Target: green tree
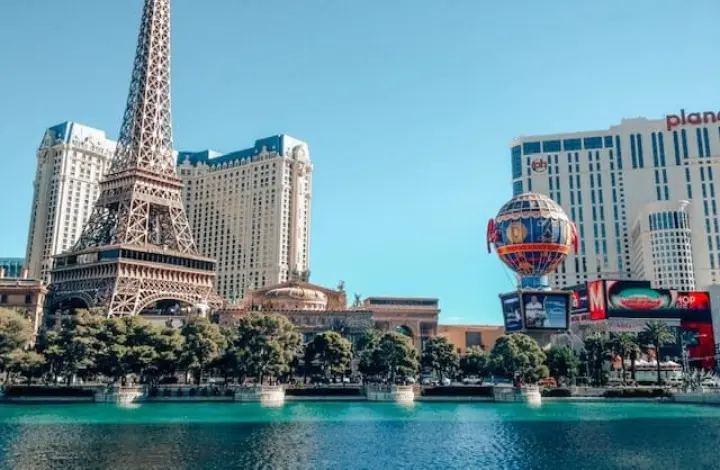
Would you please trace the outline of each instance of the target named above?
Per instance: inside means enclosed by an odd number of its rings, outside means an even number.
[[[5,371],[9,365],[10,361],[10,355],[26,347],[31,340],[33,335],[32,325],[23,315],[14,310],[0,308],[0,371]]]
[[[37,352],[16,350],[9,355],[9,370],[26,378],[28,386],[30,385],[33,378],[40,377],[43,373],[45,366],[45,360],[43,356]]]
[[[243,358],[247,365],[250,375],[256,377],[260,383],[264,383],[264,378],[277,378],[287,374],[291,369],[291,365],[295,356],[299,353],[301,344],[301,336],[292,324],[286,317],[279,315],[263,315],[251,314],[241,318],[237,325],[237,338],[234,345],[236,350],[242,351],[247,355]]]
[[[157,369],[156,364],[159,352],[157,348],[156,337],[161,334],[161,330],[141,317],[135,316],[128,316],[119,318],[111,318],[104,321],[98,337],[100,341],[100,350],[96,362],[96,370],[114,381],[120,379],[124,382],[129,374],[133,374],[144,380],[146,373],[155,378]]]
[[[356,357],[360,357],[363,351],[370,350],[376,347],[379,343],[383,335],[381,331],[377,329],[370,329],[363,332],[358,338],[356,342],[354,352]]]
[[[185,339],[184,346],[180,358],[180,362],[194,378],[196,384],[200,384],[203,372],[218,358],[222,350],[225,346],[225,338],[219,329],[218,325],[210,323],[207,319],[199,319],[188,322],[181,328],[181,334]]]
[[[535,383],[549,375],[548,367],[544,365],[546,356],[535,340],[524,334],[516,333],[502,336],[497,340],[490,354],[490,364],[497,375],[509,378],[519,375],[524,382]]]
[[[464,355],[460,358],[459,365],[460,370],[463,376],[468,377],[474,376],[482,379],[488,374],[489,354],[480,347],[474,346],[469,348]]]
[[[64,350],[61,346],[59,336],[59,332],[55,330],[47,330],[43,329],[38,336],[35,346],[36,351],[45,358],[45,370],[49,376],[54,378],[61,375],[63,370],[64,360],[65,355]]]
[[[161,377],[174,375],[178,369],[184,349],[185,339],[180,330],[172,327],[166,327],[162,328],[157,328],[151,339],[152,345],[157,354],[154,360],[147,369],[155,381]]]
[[[611,349],[609,340],[606,336],[600,333],[594,333],[586,338],[584,342],[585,351],[585,355],[589,371],[596,384],[603,384],[605,381],[605,376],[603,373],[603,364],[605,360],[609,358]]]
[[[313,340],[305,346],[304,360],[306,365],[316,363],[318,364],[321,371],[324,376],[333,376],[344,375],[348,372],[352,358],[351,343],[335,331],[326,331],[314,336]]]
[[[103,316],[81,309],[75,311],[70,317],[64,320],[61,331],[56,335],[49,336],[53,342],[49,346],[53,354],[59,356],[59,372],[64,375],[67,386],[71,383],[74,376],[79,376],[85,378],[95,373],[97,369],[97,362],[104,346],[101,336],[104,320]]]
[[[127,349],[124,360],[125,370],[142,378],[147,370],[156,363],[158,356],[155,340],[156,336],[160,334],[160,329],[138,316],[132,316],[121,319],[125,322],[127,332],[125,345]]]
[[[100,343],[100,348],[95,363],[95,367],[97,371],[106,377],[111,378],[114,383],[120,380],[127,372],[126,364],[127,346],[127,324],[122,317],[113,317],[104,321],[98,335]]]
[[[671,344],[675,342],[675,336],[665,322],[657,320],[652,320],[647,322],[644,332],[649,343],[645,346],[650,347],[654,346],[656,352],[657,374],[657,384],[662,385],[661,370],[660,348],[666,344]]]
[[[404,335],[394,332],[388,332],[383,335],[375,345],[366,347],[361,354],[359,367],[360,371],[365,377],[384,378],[394,383],[397,377],[403,377],[414,376],[417,372],[419,365],[418,355],[411,339]]]
[[[547,359],[547,363],[551,376],[558,378],[565,378],[570,379],[576,375],[580,364],[580,362],[570,347],[564,346],[562,347],[553,347],[546,353]]]
[[[214,362],[213,366],[223,377],[226,384],[231,379],[243,374],[240,369],[244,368],[242,356],[242,351],[238,351],[235,347],[236,337],[236,329],[221,327],[221,332],[224,336],[226,345],[219,357]]]
[[[633,380],[635,379],[635,363],[639,349],[637,335],[629,333],[620,333],[611,337],[610,342],[610,346],[613,353],[619,356],[622,360],[621,368],[622,374],[622,380],[624,384],[626,381],[626,375],[625,360],[630,358],[631,362],[631,372]]]
[[[459,356],[454,345],[447,340],[447,338],[441,336],[437,336],[430,339],[425,343],[421,356],[421,365],[423,369],[436,373],[441,380],[445,377],[452,377],[457,372],[459,365]]]

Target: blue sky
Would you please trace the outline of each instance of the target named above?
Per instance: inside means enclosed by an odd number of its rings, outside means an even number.
[[[716,0],[682,2],[665,0],[549,1],[488,2],[475,0],[304,0],[174,0],[173,5],[173,105],[176,146],[182,150],[214,149],[225,152],[251,146],[255,139],[284,132],[309,142],[315,167],[312,224],[312,282],[333,286],[345,279],[350,293],[440,297],[442,321],[450,323],[501,323],[498,293],[512,289],[513,280],[497,258],[485,252],[485,223],[511,195],[509,141],[516,136],[605,128],[628,116],[658,118],[682,108],[699,111],[720,109],[717,21],[720,5]],[[0,16],[0,156],[3,191],[0,256],[24,255],[35,165],[35,152],[45,128],[68,119],[104,129],[116,138],[128,87],[142,0],[4,1]]]

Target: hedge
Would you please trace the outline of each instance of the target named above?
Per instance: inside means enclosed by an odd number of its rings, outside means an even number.
[[[422,396],[435,397],[440,397],[444,396],[449,397],[461,397],[459,396],[468,397],[468,396],[475,397],[493,397],[494,393],[493,391],[494,387],[490,386],[438,386],[434,387],[422,388]]]
[[[541,393],[543,397],[562,397],[564,398],[573,396],[570,390],[565,388],[553,388],[551,389],[544,389]]]
[[[13,386],[5,389],[5,397],[44,397],[48,398],[67,397],[76,398],[85,397],[89,398],[95,396],[95,390],[73,387],[39,387],[17,386]]]
[[[333,396],[338,397],[361,396],[361,389],[356,387],[341,388],[343,387],[322,388],[318,387],[319,388],[289,388],[285,390],[286,396],[296,396],[300,397],[315,396]]]
[[[648,389],[632,388],[630,389],[618,389],[606,390],[603,395],[606,398],[652,398],[671,397],[672,395],[669,390],[660,388]]]

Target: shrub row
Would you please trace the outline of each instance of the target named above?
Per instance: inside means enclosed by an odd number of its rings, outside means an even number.
[[[476,397],[493,397],[494,395],[492,386],[438,386],[436,387],[422,388],[422,396],[435,397],[444,397],[442,396],[450,397],[455,396],[459,397],[461,396],[465,397],[469,396]]]
[[[74,387],[42,387],[20,386],[13,386],[5,389],[5,395],[8,397],[44,397],[51,398],[58,397],[69,398],[94,397],[96,393],[92,390]]]
[[[340,388],[342,387],[322,388],[289,388],[284,391],[287,396],[296,396],[300,397],[311,396],[341,396],[345,397],[352,396],[361,396],[361,389],[356,387]]]
[[[544,397],[561,397],[565,398],[573,396],[570,390],[565,388],[553,388],[551,389],[546,389],[542,390],[541,395]]]
[[[234,396],[234,391],[229,389],[224,391],[224,392],[216,388],[209,389],[205,388],[197,389],[199,388],[184,389],[180,388],[175,390],[168,388],[159,389],[154,387],[148,391],[148,397],[153,398],[162,397],[166,398],[175,397],[195,397],[199,396],[204,397],[215,397],[224,396],[229,397]]]
[[[671,397],[672,395],[669,390],[660,388],[656,388],[652,389],[614,389],[605,391],[603,395],[606,398],[652,398]]]

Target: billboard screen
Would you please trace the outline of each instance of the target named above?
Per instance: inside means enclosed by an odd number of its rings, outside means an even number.
[[[577,315],[584,314],[588,312],[588,292],[586,288],[580,288],[582,289],[573,290],[571,294],[571,315]]]
[[[662,289],[655,289],[630,281],[606,281],[606,297],[607,301],[606,310],[609,317],[642,318],[682,318],[689,321],[710,321],[710,301],[708,293],[698,291],[686,292]]]
[[[715,350],[713,326],[712,323],[698,322],[682,322],[682,330],[685,334],[685,343],[688,348],[688,353],[692,367],[701,367],[705,369],[715,369]]]
[[[501,301],[505,327],[506,332],[520,331],[523,327],[520,300],[520,296],[517,292],[509,294],[501,295],[500,297]]]
[[[523,292],[522,297],[525,329],[529,330],[536,329],[568,329],[569,312],[571,300],[571,293],[567,292]]]

